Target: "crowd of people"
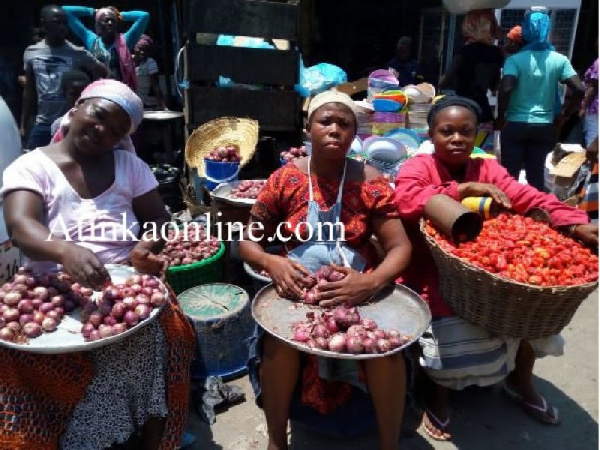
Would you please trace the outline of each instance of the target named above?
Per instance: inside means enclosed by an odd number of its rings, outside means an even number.
[[[411,351],[359,362],[317,357],[299,351],[257,327],[249,342],[248,372],[256,398],[266,417],[269,450],[288,449],[287,421],[292,418],[322,432],[345,437],[377,429],[380,450],[397,450],[409,384],[407,373],[422,374],[430,384],[422,419],[423,430],[434,440],[451,440],[449,391],[501,383],[507,395],[536,421],[557,426],[562,418],[557,408],[538,392],[533,379],[535,359],[550,353],[542,342],[499,337],[455,315],[439,289],[437,268],[418,228],[428,200],[441,193],[455,200],[485,196],[521,215],[540,207],[548,213],[551,225],[585,244],[597,248],[598,61],[580,79],[566,57],[557,53],[549,42],[550,19],[544,11],[527,11],[521,26],[510,31],[506,53],[494,45],[500,31],[492,10],[467,13],[462,25],[465,43],[438,86],[445,91],[454,90],[433,104],[427,118],[433,153],[416,155],[402,166],[392,185],[377,170],[347,156],[358,129],[357,104],[347,95],[332,89],[313,97],[308,107],[306,131],[311,143],[311,156],[293,160],[271,174],[253,206],[249,225],[261,224],[263,240],[246,238],[239,245],[242,260],[268,274],[281,297],[302,297],[303,277],[330,263],[346,276],[341,281],[322,283],[314,299],[322,306],[359,305],[387,284],[402,283],[423,297],[431,312],[432,322]],[[150,17],[146,12],[50,5],[42,8],[40,21],[43,38],[24,52],[24,100],[21,134],[33,123],[26,142],[29,152],[19,156],[4,172],[1,192],[7,231],[33,271],[46,272],[62,268],[83,286],[99,289],[108,279],[105,263],[130,264],[139,272],[161,276],[164,266],[158,255],[166,242],[142,239],[141,222],[159,227],[170,220],[150,167],[137,156],[131,136],[142,123],[145,108],[167,108],[158,80],[158,65],[152,57],[153,40],[144,33]],[[17,418],[8,427],[0,426],[0,444],[14,448],[115,449],[177,449],[185,443],[190,385],[189,368],[194,353],[195,333],[173,295],[157,320],[122,342],[86,352],[50,355],[36,354],[0,347],[0,388],[4,409]],[[543,190],[543,162],[556,142],[557,127],[576,114],[585,122],[585,144],[595,172],[580,189],[580,208],[569,206]],[[422,80],[418,62],[411,57],[411,39],[405,36],[398,41],[397,54],[387,65],[404,85]],[[501,159],[471,158],[481,128],[501,130]],[[324,223],[343,223],[344,239],[337,233],[324,243],[298,225],[317,228]],[[285,224],[283,234],[290,239],[278,255],[265,251],[281,224]],[[107,242],[80,219],[112,230],[119,239]],[[572,93],[564,106],[559,96],[558,83],[564,83]],[[86,48],[77,47],[66,39],[70,28]],[[488,91],[499,92],[497,113],[488,100]],[[520,168],[525,167],[528,184],[518,182]],[[92,17],[96,28],[90,31],[81,19]],[[123,22],[132,23],[126,32],[120,33]],[[140,240],[126,239],[133,232]]]
[[[144,109],[166,109],[166,102],[160,86],[158,65],[153,57],[153,40],[145,33],[150,17],[145,11],[119,11],[113,7],[107,7],[96,10],[88,7],[48,5],[42,8],[40,16],[40,34],[36,42],[24,51],[24,74],[19,80],[23,87],[23,103],[20,127],[21,134],[25,139],[25,148],[32,150],[49,143],[53,136],[53,124],[69,110],[85,86],[96,79],[107,78],[122,81],[143,99]],[[70,32],[83,43],[83,47],[76,46],[67,39]],[[82,21],[87,17],[93,18],[95,26],[93,31],[87,28]],[[120,30],[124,23],[131,23],[127,31],[121,34]]]

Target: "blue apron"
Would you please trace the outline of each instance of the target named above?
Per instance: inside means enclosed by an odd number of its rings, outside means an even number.
[[[335,204],[328,210],[321,210],[318,204],[314,199],[311,175],[311,160],[309,156],[308,166],[309,192],[308,212],[306,219],[307,226],[312,229],[312,235],[308,241],[289,251],[287,256],[301,264],[313,273],[322,266],[333,264],[349,267],[360,272],[364,270],[366,263],[364,259],[358,252],[339,241],[339,227],[323,226],[323,224],[341,224],[342,197],[347,165],[346,161],[339,187]],[[355,361],[318,357],[319,377],[331,381],[344,381],[366,391],[366,385],[358,380],[358,365]],[[322,229],[322,237],[317,230],[320,225]],[[334,232],[329,235],[332,228]],[[320,236],[324,240],[319,240]]]

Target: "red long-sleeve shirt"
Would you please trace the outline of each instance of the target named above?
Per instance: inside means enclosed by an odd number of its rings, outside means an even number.
[[[438,194],[444,194],[460,202],[457,185],[466,182],[477,182],[493,184],[500,188],[510,199],[514,211],[519,214],[524,214],[532,208],[540,208],[549,212],[552,225],[556,227],[589,223],[586,213],[571,207],[560,201],[553,195],[543,193],[528,185],[519,184],[495,159],[468,159],[464,179],[459,181],[455,180],[435,155],[416,155],[405,163],[399,172],[395,181],[395,200],[405,227],[413,246],[411,264],[398,281],[412,288],[428,302],[434,318],[453,315],[452,311],[443,300],[439,290],[437,267],[419,231],[419,221],[423,214],[425,205],[431,196]]]

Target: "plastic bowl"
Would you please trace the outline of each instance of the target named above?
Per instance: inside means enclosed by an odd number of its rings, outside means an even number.
[[[398,161],[407,155],[407,151],[403,144],[396,140],[391,138],[381,137],[372,137],[364,140],[363,150],[369,158],[385,162],[393,163]]]
[[[400,110],[403,106],[398,102],[393,100],[379,99],[374,99],[372,103],[376,112],[396,112]]]

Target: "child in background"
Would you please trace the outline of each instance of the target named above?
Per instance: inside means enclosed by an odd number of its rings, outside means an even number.
[[[72,70],[67,72],[62,76],[61,83],[61,91],[67,102],[63,114],[65,113],[74,107],[82,92],[92,81],[88,74],[79,70]],[[51,134],[53,137],[59,128],[60,123],[63,118],[62,115],[55,120],[51,126]]]
[[[142,99],[145,109],[154,109],[167,110],[163,94],[159,84],[159,71],[157,63],[151,56],[153,53],[153,41],[148,35],[142,35],[140,39],[135,46],[133,58],[136,66],[137,86],[137,95]]]

